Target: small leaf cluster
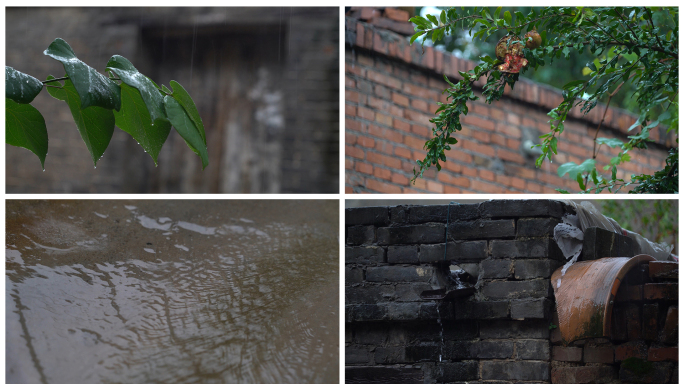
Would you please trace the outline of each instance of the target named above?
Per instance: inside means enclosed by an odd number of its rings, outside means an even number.
[[[205,131],[201,118],[191,97],[177,81],[170,81],[171,91],[164,84],[160,87],[149,78],[137,71],[130,61],[119,55],[112,56],[106,67],[107,76],[101,74],[78,58],[66,41],[57,37],[43,53],[63,63],[66,74],[60,78],[49,75],[45,82],[6,66],[6,143],[25,148],[37,155],[43,168],[48,149],[48,137],[45,121],[41,113],[30,104],[45,86],[53,98],[66,102],[82,138],[96,166],[111,141],[115,125],[132,136],[152,158],[156,166],[159,153],[173,126],[189,147],[201,158],[203,170],[208,164],[208,157]]]
[[[579,165],[572,163],[562,165],[558,171],[561,176],[567,174],[576,181],[583,191],[592,190],[587,186],[590,182],[595,184],[595,193],[607,188],[643,182],[650,179],[637,175],[628,182],[617,178],[617,166],[631,160],[629,152],[634,149],[645,149],[650,140],[650,131],[659,125],[664,125],[678,133],[678,9],[649,7],[609,7],[595,8],[573,7],[550,7],[532,10],[529,14],[503,12],[500,6],[492,12],[487,8],[468,8],[443,10],[439,16],[412,17],[416,32],[411,38],[411,43],[423,36],[422,45],[427,40],[438,41],[448,34],[456,33],[458,29],[467,29],[474,38],[486,39],[498,31],[504,30],[508,35],[521,36],[532,30],[538,30],[542,40],[541,46],[534,49],[524,49],[523,53],[529,64],[522,72],[550,64],[559,59],[567,59],[573,51],[581,53],[587,50],[597,58],[584,69],[589,80],[573,80],[563,86],[563,101],[548,113],[550,132],[540,136],[542,153],[536,162],[537,167],[557,153],[558,140],[564,129],[564,124],[572,108],[579,108],[585,115],[595,108],[600,100],[609,100],[627,83],[634,84],[637,91],[635,96],[641,117],[629,130],[639,129],[625,142],[598,136],[600,125],[597,129],[594,156]],[[459,115],[467,113],[466,101],[477,99],[468,97],[472,92],[472,77],[464,77],[455,88],[450,82],[451,103],[439,107],[440,116],[432,120],[437,126],[433,130],[434,138],[426,143],[427,154],[425,161],[418,161],[419,171],[414,170],[414,179],[421,176],[427,167],[434,165],[441,169],[437,160],[446,161],[443,151],[448,146],[439,144],[449,137],[443,133],[461,129]],[[514,85],[518,75],[503,74],[497,71],[495,59],[485,56],[478,68],[485,69],[476,75],[488,75],[483,95],[488,103],[500,99],[505,84]],[[603,169],[610,172],[610,177],[602,177],[596,169],[596,152],[602,145],[621,149],[621,153],[613,158]],[[677,172],[666,172],[662,177],[676,177]],[[665,185],[677,185],[676,180],[669,180]],[[667,164],[677,164],[670,157]]]

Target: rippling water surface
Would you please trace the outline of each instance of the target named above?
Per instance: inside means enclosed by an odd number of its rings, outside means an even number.
[[[337,382],[339,354],[338,287],[338,201],[148,201],[97,201],[7,201],[6,244],[6,377],[8,383],[272,383]]]

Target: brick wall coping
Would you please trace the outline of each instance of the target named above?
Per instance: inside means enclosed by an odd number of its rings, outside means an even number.
[[[475,61],[459,58],[448,52],[444,52],[429,46],[424,47],[424,52],[419,44],[409,45],[408,37],[376,25],[372,25],[351,17],[345,17],[346,31],[345,36],[346,44],[353,48],[362,49],[396,60],[404,62],[441,77],[445,75],[452,79],[460,80],[459,71],[467,71],[472,69],[477,65]],[[504,95],[514,100],[535,105],[550,110],[558,106],[563,99],[561,90],[553,87],[537,83],[528,79],[521,77],[517,82],[514,89],[506,88]],[[636,134],[636,132],[628,132],[629,127],[635,122],[638,116],[621,108],[609,107],[602,127],[628,135]],[[597,125],[600,123],[606,104],[600,103],[585,116],[578,108],[573,108],[570,113],[570,117]],[[651,131],[651,137],[656,143],[671,148],[676,146],[676,135],[674,131],[667,133],[667,128],[662,125]],[[481,89],[485,83],[483,78],[474,83],[476,87]],[[398,29],[387,24],[387,28]]]

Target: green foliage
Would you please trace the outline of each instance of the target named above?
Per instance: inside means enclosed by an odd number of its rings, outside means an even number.
[[[50,75],[44,82],[6,66],[6,143],[28,149],[39,157],[43,170],[48,147],[48,138],[45,120],[38,110],[29,105],[45,86],[52,97],[66,102],[95,165],[109,145],[115,125],[132,136],[152,158],[156,166],[159,153],[173,125],[190,148],[201,157],[203,170],[208,164],[208,157],[205,131],[194,101],[180,84],[171,80],[172,91],[164,86],[160,87],[141,73],[124,57],[114,54],[105,67],[110,76],[106,77],[77,58],[75,53],[64,40],[56,38],[43,53],[63,63],[66,74],[63,78],[57,79]]]
[[[614,219],[624,228],[639,233],[646,238],[652,241],[659,242],[665,242],[669,244],[677,244],[678,240],[678,201],[661,199],[655,200],[638,200],[631,199],[627,200],[595,200],[601,211],[605,215]]]
[[[441,12],[439,19],[434,16],[412,18],[416,31],[411,40],[423,37],[422,44],[427,40],[438,41],[445,36],[468,30],[474,39],[484,40],[502,30],[509,35],[521,36],[532,30],[540,31],[543,45],[534,49],[525,49],[524,54],[529,64],[522,72],[551,64],[556,59],[569,59],[571,52],[589,52],[596,58],[585,68],[589,80],[573,80],[563,85],[563,101],[549,113],[550,132],[540,136],[542,154],[536,161],[537,167],[557,153],[558,140],[564,129],[564,123],[572,108],[579,108],[587,115],[601,100],[606,99],[608,104],[625,84],[632,86],[640,118],[629,130],[640,129],[625,143],[612,139],[594,137],[596,144],[593,157],[580,165],[569,163],[559,168],[559,174],[572,176],[584,192],[616,191],[630,184],[656,185],[664,192],[677,192],[678,178],[676,151],[667,159],[668,166],[653,179],[645,175],[632,175],[631,181],[617,178],[617,167],[631,159],[629,152],[634,149],[645,149],[650,140],[650,131],[661,124],[678,133],[678,8],[615,7],[611,8],[551,7],[531,10],[526,16],[521,12],[504,12],[502,18],[500,6],[493,13],[487,8],[464,8],[460,11],[453,8]],[[466,101],[478,98],[473,95],[472,84],[482,76],[488,78],[482,93],[488,103],[499,100],[507,83],[512,88],[519,75],[499,72],[495,66],[501,62],[483,55],[481,64],[472,71],[461,73],[462,79],[456,84],[449,82],[449,104],[440,104],[439,115],[431,120],[435,125],[432,139],[426,142],[425,148],[428,152],[424,161],[417,160],[418,170],[414,170],[414,178],[421,177],[427,168],[434,164],[440,170],[439,161],[447,161],[443,151],[448,149],[450,134],[461,129],[460,114],[467,115]],[[622,150],[603,169],[611,174],[603,177],[596,168],[594,158],[602,145]],[[634,192],[650,192],[654,188],[637,186]],[[657,28],[654,19],[661,21]]]

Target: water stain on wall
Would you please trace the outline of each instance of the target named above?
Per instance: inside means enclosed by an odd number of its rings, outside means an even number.
[[[8,201],[6,235],[6,377],[9,382],[64,383],[217,383],[230,382],[263,383],[337,382],[339,350],[338,289],[339,276],[338,201],[101,201],[92,201]]]

